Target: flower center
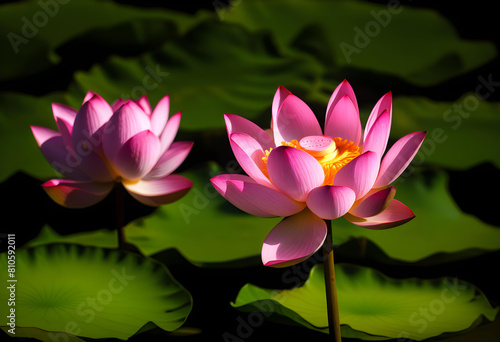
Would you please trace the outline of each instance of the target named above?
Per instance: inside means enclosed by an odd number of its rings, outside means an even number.
[[[323,169],[325,174],[325,179],[323,185],[333,185],[333,181],[336,173],[345,165],[347,164],[360,154],[360,148],[354,142],[343,139],[339,137],[333,138],[326,136],[308,136],[303,138],[299,141],[295,139],[291,141],[283,141],[281,145],[292,147],[306,152],[315,158],[319,162]],[[262,159],[264,163],[264,170],[261,170],[267,175],[267,159],[272,149],[265,151],[265,155]]]

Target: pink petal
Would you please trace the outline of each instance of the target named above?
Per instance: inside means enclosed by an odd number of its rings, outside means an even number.
[[[307,198],[307,206],[316,215],[324,219],[332,220],[340,217],[349,211],[355,200],[355,194],[352,189],[344,186],[328,186],[321,186],[311,190]]]
[[[151,115],[152,110],[148,99],[146,95],[144,95],[138,100],[134,102],[143,110],[145,114],[150,115]]]
[[[389,117],[392,118],[392,94],[393,93],[389,92],[382,97],[381,97],[374,107],[369,117],[365,126],[364,138],[365,140],[369,133],[371,128],[376,121],[380,115],[386,111],[389,113]]]
[[[235,154],[236,159],[244,171],[253,179],[259,183],[274,188],[270,181],[262,171],[264,168],[264,163],[262,159],[265,155],[260,144],[255,139],[244,133],[233,133],[230,137],[230,143],[234,156]]]
[[[388,187],[377,191],[373,193],[369,192],[366,196],[359,201],[354,208],[349,211],[349,213],[355,216],[364,218],[373,216],[377,215],[387,208],[390,203],[394,197],[396,192],[396,187]]]
[[[53,179],[42,184],[43,188],[52,199],[57,203],[65,207],[72,208],[83,208],[95,204],[105,198],[113,188],[114,183],[111,182],[107,183],[88,181],[79,181],[59,179]]]
[[[354,92],[350,84],[345,80],[339,84],[330,97],[326,112],[325,123],[329,121],[329,116],[341,98],[347,95],[353,104],[357,112],[359,111],[357,100]]]
[[[47,128],[44,127],[31,125],[30,127],[34,136],[35,139],[39,147],[41,147],[43,143],[52,138],[61,136],[60,132]]]
[[[227,129],[228,135],[229,136],[234,133],[244,133],[254,138],[261,146],[263,150],[268,150],[275,147],[274,140],[270,137],[268,133],[251,121],[239,116],[231,114],[225,114],[224,116]]]
[[[300,211],[305,208],[305,204],[294,201],[285,195],[271,188],[257,183],[250,178],[232,177],[234,175],[219,175],[211,179],[213,185],[219,193],[235,206],[251,215],[263,217],[290,216]]]
[[[354,104],[348,95],[345,95],[339,99],[334,106],[329,107],[325,121],[325,135],[332,137],[340,137],[353,142],[358,145],[360,141],[362,131],[358,108]]]
[[[363,197],[372,187],[378,174],[379,166],[379,160],[375,152],[370,151],[361,154],[339,170],[335,176],[334,181],[334,185],[346,186],[354,190],[357,199]]]
[[[135,102],[129,100],[115,112],[109,120],[103,135],[103,144],[104,152],[108,160],[114,160],[115,156],[125,143],[127,141],[133,136],[139,133],[147,130],[151,130],[150,118],[144,112]]]
[[[278,110],[283,102],[286,98],[288,96],[292,94],[291,92],[284,87],[280,85],[277,90],[274,96],[272,104],[272,113],[273,121],[276,117],[277,119]]]
[[[270,180],[276,187],[279,190],[288,196],[298,201],[304,202],[309,192],[314,188],[322,185],[325,177],[323,169],[316,159],[304,151],[285,146],[281,146],[272,150],[267,161],[267,168]]]
[[[365,218],[356,217],[356,216],[348,214],[345,215],[345,218],[352,223],[362,227],[370,229],[379,230],[391,228],[405,223],[409,221],[415,217],[414,213],[406,206],[397,200],[393,199],[384,211],[377,215]]]
[[[79,110],[74,121],[72,132],[73,147],[76,151],[77,146],[87,141],[88,148],[92,150],[97,150],[101,147],[102,136],[105,124],[109,121],[113,113],[109,104],[98,95],[94,95],[92,98],[85,102]]]
[[[294,139],[300,140],[302,138],[306,136],[317,135],[322,135],[322,130],[315,115],[306,103],[293,94],[289,94],[284,100],[279,108],[275,119],[273,123],[273,132],[276,146],[280,146],[282,141],[290,141]]]
[[[150,172],[159,159],[161,146],[159,138],[152,132],[148,130],[146,130],[135,135],[128,140],[117,153],[115,158],[113,161],[113,165],[118,173],[124,178],[128,180],[138,180]]]
[[[151,126],[154,133],[159,137],[164,130],[164,129],[169,117],[169,95],[166,95],[159,101],[151,115]]]
[[[327,234],[327,226],[323,219],[320,218],[307,209],[305,209],[299,213],[286,218],[274,227],[267,236],[264,242],[261,255],[264,266],[284,267],[296,264],[304,260],[316,252],[322,246]]]
[[[377,119],[374,123],[364,142],[363,148],[363,152],[370,151],[375,152],[380,159],[381,159],[385,151],[389,137],[390,130],[391,124],[391,118],[389,112],[384,111]]]
[[[144,180],[151,180],[160,178],[164,177],[168,175],[174,171],[181,165],[188,155],[192,148],[194,142],[186,141],[172,143],[170,147],[160,158],[157,163],[153,168],[144,178]]]
[[[79,161],[80,168],[90,177],[95,180],[104,182],[111,181],[114,177],[112,173],[103,160],[101,155],[103,135],[107,129],[105,129],[107,123],[112,114],[111,108],[107,102],[95,93],[89,100],[82,105],[76,116],[72,132],[72,137],[73,149],[75,156]]]
[[[419,131],[417,132],[411,133],[401,138],[389,149],[381,163],[379,175],[374,185],[375,188],[383,187],[391,183],[398,178],[400,174],[404,171],[416,154],[422,143],[427,133],[423,131]]]
[[[34,126],[30,127],[43,155],[54,169],[58,172],[73,179],[86,179],[88,178],[78,167],[79,162],[74,157],[72,149],[66,145],[60,133],[44,127]]]
[[[193,185],[191,181],[184,177],[179,175],[172,174],[163,178],[152,180],[142,180],[133,183],[123,182],[122,184],[126,189],[135,199],[144,204],[150,206],[158,206],[176,201],[185,195]]]
[[[163,131],[160,137],[162,149],[162,152],[166,151],[170,146],[174,140],[178,131],[181,119],[181,112],[177,112],[179,113],[174,114],[167,122]]]
[[[120,107],[126,103],[127,103],[127,100],[123,100],[122,98],[118,98],[112,105],[112,109],[113,113],[117,111]]]
[[[62,104],[56,103],[52,103],[52,109],[55,121],[57,122],[57,119],[60,118],[66,121],[70,126],[72,128],[76,117],[77,111],[74,109],[68,106]]]

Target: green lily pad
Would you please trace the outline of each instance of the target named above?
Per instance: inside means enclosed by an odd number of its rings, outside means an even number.
[[[446,278],[430,280],[414,279],[393,279],[371,268],[342,264],[336,264],[336,273],[340,321],[343,337],[358,338],[369,340],[384,340],[394,338],[421,340],[436,336],[444,337],[474,328],[482,322],[493,321],[499,311],[498,307],[494,308],[479,289],[470,284],[455,278]],[[323,268],[320,264],[312,268],[308,279],[302,286],[288,290],[273,290],[260,288],[254,285],[248,284],[243,287],[232,305],[240,310],[258,312],[271,319],[287,321],[327,333],[328,329]]]
[[[311,62],[311,57],[293,56],[282,56],[267,35],[250,33],[239,25],[225,24],[215,21],[207,21],[187,32],[183,38],[163,46],[160,51],[146,54],[139,58],[129,58],[115,57],[108,62],[101,65],[96,65],[88,72],[78,72],[75,76],[76,81],[70,89],[68,100],[69,104],[78,105],[86,92],[91,89],[110,101],[118,97],[137,99],[145,93],[154,105],[166,94],[171,94],[171,112],[183,111],[181,130],[204,130],[224,127],[223,113],[232,113],[254,119],[270,107],[274,93],[280,84],[284,84],[298,92],[308,89],[321,76],[322,66]]]
[[[55,338],[66,334],[94,338],[107,338],[112,337],[126,339],[133,335],[149,322],[167,331],[173,331],[181,326],[191,310],[192,302],[190,294],[175,281],[164,266],[154,260],[121,251],[67,244],[53,244],[26,249],[17,250],[15,256],[15,277],[7,279],[17,281],[6,284],[15,286],[14,292],[4,285],[0,291],[1,298],[12,298],[11,292],[15,293],[15,306],[3,305],[0,311],[3,318],[11,314],[10,308],[15,309],[15,325],[19,327],[42,329]],[[2,265],[7,265],[7,253],[3,253],[0,257]],[[4,319],[2,330],[9,329]]]
[[[500,229],[484,222],[472,215],[462,212],[449,193],[447,186],[447,174],[442,171],[434,171],[422,172],[410,165],[409,172],[402,175],[394,184],[397,188],[396,198],[412,209],[416,216],[413,220],[401,226],[386,230],[370,230],[356,226],[341,218],[332,222],[334,244],[342,244],[353,238],[365,238],[373,242],[381,248],[390,258],[407,262],[416,262],[430,257],[436,254],[441,254],[435,262],[444,262],[466,258],[472,254],[476,255],[500,249]]]
[[[325,39],[322,49],[330,49],[330,55],[337,57],[326,66],[332,68],[345,67],[372,71],[396,76],[416,85],[423,86],[434,85],[476,68],[491,60],[497,54],[493,42],[462,40],[449,22],[435,11],[404,6],[398,3],[378,4],[361,1],[308,1],[306,7],[301,0],[286,0],[272,1],[258,0],[256,1],[235,1],[231,7],[218,10],[224,22],[237,23],[255,31],[265,31],[270,32],[283,49],[297,43],[297,37],[305,41],[316,38],[309,35],[322,30]],[[315,29],[309,30],[312,25]]]
[[[478,94],[472,93],[465,94],[454,102],[437,102],[423,97],[395,97],[394,102],[394,119],[392,124],[391,133],[394,137],[401,136],[411,131],[424,130],[429,132],[415,160],[420,163],[425,162],[453,169],[466,169],[481,163],[490,162],[500,169],[500,154],[495,151],[495,146],[500,146],[500,137],[497,132],[500,125],[500,102],[486,102],[479,96],[488,94],[488,90],[482,83],[478,81],[477,87],[481,87]],[[487,84],[489,77],[482,77]]]

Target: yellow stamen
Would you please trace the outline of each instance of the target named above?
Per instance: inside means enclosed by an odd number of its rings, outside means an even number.
[[[334,138],[324,137],[323,138],[315,136],[313,137],[306,137],[300,140],[300,144],[298,140],[287,141],[283,141],[281,145],[292,147],[306,152],[315,158],[319,162],[323,169],[325,174],[325,179],[323,185],[333,185],[335,175],[340,169],[351,161],[360,154],[360,147],[351,141],[345,140],[339,137]],[[262,159],[264,164],[262,171],[268,177],[267,166],[267,160],[272,148],[265,151],[265,155]]]

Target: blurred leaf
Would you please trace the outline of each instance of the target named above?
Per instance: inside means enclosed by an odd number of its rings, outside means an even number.
[[[116,231],[106,230],[108,229],[102,229],[89,232],[84,232],[67,235],[60,235],[53,229],[49,225],[45,225],[41,230],[38,236],[25,246],[29,248],[53,243],[58,243],[79,244],[85,246],[89,246],[103,248],[118,248],[118,243]]]
[[[412,209],[416,216],[413,220],[401,226],[385,230],[370,230],[356,226],[343,219],[339,219],[332,222],[334,244],[341,244],[352,238],[364,237],[375,243],[391,258],[408,262],[413,262],[430,257],[438,253],[449,253],[435,260],[441,262],[460,259],[472,255],[500,249],[500,229],[496,227],[485,223],[474,216],[461,211],[449,193],[447,187],[447,175],[441,171],[418,172],[414,167],[410,166],[409,171],[401,176],[394,184],[397,188],[396,198]]]
[[[83,337],[98,338],[116,337],[122,339],[126,339],[133,335],[144,325],[151,321],[164,330],[173,331],[183,324],[192,307],[191,296],[172,277],[165,267],[151,259],[120,251],[74,245],[54,244],[16,251],[16,269],[15,278],[18,282],[16,288],[16,327],[33,327],[47,331],[50,338],[66,337],[67,333]],[[4,285],[0,291],[2,298],[9,298],[9,289]],[[9,316],[9,306],[3,305],[0,311],[3,317]],[[1,253],[0,258],[3,265],[7,265],[7,253]]]
[[[416,340],[421,340],[435,336],[446,336],[473,328],[485,320],[493,321],[498,312],[498,307],[493,308],[481,291],[473,285],[454,278],[446,278],[431,280],[411,279],[393,279],[373,269],[345,264],[336,264],[336,274],[340,321],[343,337],[356,338],[367,340],[383,340],[393,338],[410,338]],[[240,310],[263,312],[265,316],[278,321],[295,322],[308,328],[328,333],[325,290],[323,269],[321,265],[316,265],[312,269],[308,279],[302,286],[289,290],[275,290],[263,289],[249,283],[243,287],[232,305]]]
[[[255,31],[269,31],[282,48],[297,44],[296,37],[306,42],[310,39],[317,39],[309,34],[322,30],[325,38],[322,50],[331,50],[330,54],[337,57],[325,66],[329,68],[347,67],[394,75],[418,86],[428,86],[437,84],[476,68],[491,60],[496,54],[495,46],[492,42],[462,40],[449,22],[435,11],[407,6],[401,6],[399,2],[383,5],[360,1],[320,1],[285,0],[267,1],[263,0],[247,1],[236,0],[231,7],[218,9],[219,17],[226,22],[237,23]],[[298,43],[300,47],[308,43]],[[304,29],[310,33],[304,35]],[[311,26],[317,27],[310,31]]]
[[[0,183],[17,171],[23,171],[33,176],[45,179],[45,178],[54,177],[57,173],[46,160],[42,154],[31,132],[30,125],[36,125],[50,128],[57,129],[52,113],[51,102],[63,102],[62,96],[58,94],[52,94],[42,97],[37,97],[15,93],[0,93],[0,160],[2,160],[2,166],[0,169]]]
[[[500,125],[500,103],[483,101],[478,95],[470,93],[463,96],[454,102],[438,102],[422,97],[395,97],[394,102],[394,117],[391,132],[392,136],[402,136],[410,132],[420,130],[429,131],[416,159],[420,163],[426,162],[454,169],[466,169],[481,163],[490,162],[500,169],[500,154],[495,151],[496,147],[500,145],[500,136],[498,132]]]
[[[7,80],[34,74],[47,69],[60,61],[55,49],[89,31],[98,30],[105,30],[124,23],[137,20],[136,26],[132,35],[127,35],[130,44],[136,40],[139,41],[141,31],[153,26],[144,24],[144,20],[150,20],[156,23],[160,20],[175,23],[180,31],[184,31],[198,21],[197,17],[191,16],[176,12],[157,9],[147,9],[116,4],[112,1],[93,0],[60,2],[56,1],[32,1],[14,2],[0,6],[0,31],[5,38],[0,41],[0,51],[2,51],[2,62],[10,67],[0,69],[0,80]],[[146,36],[142,39],[151,39]],[[123,34],[131,32],[123,31]]]
[[[139,58],[132,59],[117,57],[102,65],[96,65],[88,72],[80,72],[75,75],[76,82],[71,89],[68,101],[72,104],[80,103],[86,92],[92,90],[100,94],[111,102],[120,97],[137,99],[145,93],[154,105],[166,94],[171,94],[171,113],[182,110],[183,114],[181,128],[189,130],[204,130],[224,127],[223,113],[232,113],[254,119],[271,106],[273,95],[280,84],[285,84],[296,92],[314,89],[322,70],[320,66],[311,62],[311,58],[283,56],[268,37],[261,34],[250,34],[240,26],[208,21],[191,30],[181,39],[169,44],[164,45],[161,51],[147,54]]]

